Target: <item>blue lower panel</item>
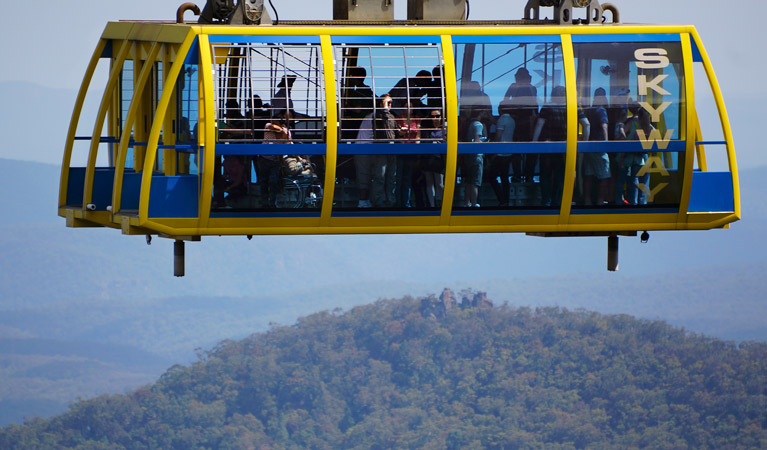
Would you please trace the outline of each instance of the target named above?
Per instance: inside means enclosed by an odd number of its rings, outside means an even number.
[[[126,168],[126,173],[124,174],[123,181],[121,199],[121,210],[137,210],[139,207],[139,203],[141,183],[142,173],[128,172]]]
[[[299,144],[292,147],[287,147],[280,144],[230,144],[220,143],[216,145],[216,155],[277,155],[287,153],[289,149],[296,154],[307,155],[326,155],[327,144]]]
[[[111,205],[112,201],[112,195],[114,180],[115,168],[96,168],[94,175],[94,182],[91,203],[95,205],[96,210],[101,211],[105,211],[107,207]]]
[[[420,143],[416,144],[410,143],[371,143],[362,142],[358,143],[353,143],[339,144],[336,152],[340,155],[354,155],[365,154],[372,155],[376,154],[389,155],[397,154],[404,155],[433,154],[447,154],[447,144],[443,143]]]
[[[565,154],[567,150],[567,142],[516,142],[512,143],[504,142],[487,142],[483,143],[458,143],[458,154],[477,154],[481,153],[492,154]]]
[[[91,203],[96,206],[96,210],[103,211],[111,204],[114,179],[114,168],[95,168]],[[82,167],[75,167],[69,169],[68,185],[67,190],[67,205],[82,205],[85,179],[86,168]]]
[[[638,153],[659,152],[657,151],[670,152],[686,152],[686,141],[681,141],[677,140],[669,141],[666,148],[662,150],[658,149],[657,144],[654,143],[652,148],[649,150],[644,149],[641,141],[633,140],[628,141],[583,141],[578,143],[578,153],[623,153],[627,152]]]
[[[213,218],[317,218],[321,217],[321,211],[305,211],[299,212],[281,211],[277,212],[243,211],[211,211],[210,217]]]
[[[488,210],[467,208],[465,209],[453,209],[451,216],[510,216],[533,215],[560,215],[560,209],[542,209],[538,210],[522,209],[510,209]]]
[[[198,178],[194,175],[183,175],[181,176],[153,176],[151,186],[148,216],[151,218],[194,218],[198,217]]]
[[[694,172],[693,174],[691,195],[688,212],[730,212],[734,211],[734,196],[732,174],[729,172]]]
[[[440,216],[440,211],[432,211],[418,210],[412,211],[404,209],[398,210],[376,210],[359,209],[351,211],[339,211],[335,210],[331,213],[333,217],[436,217]]]
[[[614,214],[624,215],[635,214],[677,214],[679,211],[678,205],[667,207],[657,207],[654,205],[635,205],[615,206],[607,205],[601,208],[593,207],[574,207],[571,212],[572,215],[591,215]]]
[[[83,194],[85,175],[85,167],[73,167],[69,169],[66,205],[82,205]]]

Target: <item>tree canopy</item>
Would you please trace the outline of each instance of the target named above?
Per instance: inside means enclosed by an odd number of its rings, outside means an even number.
[[[767,448],[767,345],[762,343],[732,343],[695,335],[661,322],[556,308],[495,307],[483,295],[464,291],[461,306],[448,290],[438,297],[383,300],[346,311],[326,311],[300,319],[293,326],[278,326],[240,341],[223,341],[190,366],[173,366],[154,384],[124,395],[107,395],[73,404],[67,413],[47,420],[38,419],[0,429],[0,448],[143,449],[598,449],[706,449]]]

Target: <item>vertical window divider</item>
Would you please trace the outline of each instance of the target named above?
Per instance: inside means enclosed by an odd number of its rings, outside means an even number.
[[[727,146],[728,164],[730,172],[732,176],[734,199],[734,214],[737,218],[741,218],[741,207],[739,181],[737,163],[729,117],[726,109],[722,93],[714,70],[707,52],[701,41],[695,28],[691,27],[690,35],[694,40],[701,57],[702,63],[706,73],[715,100],[719,115],[723,133]]]
[[[167,112],[172,95],[173,97],[174,86],[184,64],[186,55],[192,47],[196,38],[196,34],[190,33],[186,38],[179,49],[175,60],[165,79],[165,84],[164,89],[156,110],[156,115],[159,119],[155,120],[149,134],[147,146],[147,152],[152,153],[148,155],[153,165],[153,159],[157,150],[157,145],[162,122],[164,117]],[[145,169],[142,175],[141,182],[138,217],[139,226],[143,225],[148,222],[148,217],[150,193],[152,177],[151,164],[148,171]],[[204,44],[207,44],[207,35]],[[201,53],[204,47],[200,47]]]
[[[199,224],[201,228],[207,227],[210,217],[216,156],[215,151],[217,136],[216,98],[214,94],[213,70],[202,70],[202,68],[214,68],[208,36],[202,33],[199,37],[199,58],[200,62],[199,89],[200,104],[198,120],[198,128],[206,150],[199,159],[203,162],[198,166],[198,171],[201,182],[201,188],[199,202]]]
[[[685,163],[682,191],[679,208],[677,222],[682,223],[686,222],[686,218],[689,207],[689,203],[691,191],[695,153],[696,134],[697,130],[696,124],[694,94],[694,66],[689,34],[681,33],[681,44],[684,67],[683,71],[684,75],[684,136],[686,140]]]
[[[140,103],[140,95],[134,95],[131,101],[124,123],[118,147],[112,195],[112,209],[113,213],[119,212],[121,208],[122,188],[127,156],[131,133],[135,123]],[[147,57],[146,63],[137,77],[136,89],[134,92],[142,92],[149,80],[149,76],[152,71],[151,69],[163,44],[156,42],[153,45]]]
[[[559,226],[562,232],[567,228],[570,218],[576,173],[578,137],[578,93],[576,81],[576,71],[571,34],[561,34],[561,47],[563,56],[567,102],[567,144],[565,174],[559,220]]]
[[[439,226],[445,227],[449,225],[454,200],[457,169],[458,114],[458,100],[456,67],[452,39],[451,35],[442,35],[442,57],[444,61],[443,74],[442,72],[444,90],[445,94],[443,108],[445,112],[445,121],[447,132],[446,166],[445,171],[443,196]]]
[[[325,133],[326,146],[324,192],[320,222],[322,228],[330,225],[335,189],[336,168],[337,164],[338,127],[336,126],[333,133],[328,128]],[[320,35],[324,76],[325,99],[328,103],[333,101],[338,103],[332,107],[326,107],[326,124],[340,124],[338,113],[341,103],[337,90],[333,48],[330,35]]]
[[[107,113],[110,108],[111,93],[120,86],[118,82],[122,70],[122,67],[129,53],[133,46],[133,42],[128,40],[124,40],[120,50],[112,68],[97,115],[91,138],[89,154],[85,174],[82,204],[82,208],[85,212],[87,204],[91,203],[93,194],[93,186],[97,159],[103,126],[106,118]]]
[[[79,89],[75,102],[68,130],[61,169],[61,173],[59,191],[59,207],[66,206],[69,175],[72,154],[74,147],[75,137],[86,95],[95,71],[103,52],[107,45],[107,40],[101,38],[92,55]]]

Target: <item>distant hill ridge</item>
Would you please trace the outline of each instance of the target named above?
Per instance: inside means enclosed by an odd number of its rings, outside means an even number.
[[[766,402],[767,344],[751,343],[737,345],[685,332],[661,322],[555,308],[534,309],[497,306],[482,293],[445,291],[441,296],[381,301],[347,311],[323,312],[299,319],[295,325],[276,327],[243,340],[222,342],[189,367],[173,366],[156,383],[126,395],[104,396],[74,404],[69,412],[48,420],[38,419],[0,429],[0,449],[38,448],[141,449],[147,448],[312,449],[502,449],[672,448],[677,449],[765,448],[767,443]]]

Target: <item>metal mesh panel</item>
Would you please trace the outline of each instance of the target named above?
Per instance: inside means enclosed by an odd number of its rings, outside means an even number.
[[[430,121],[423,121],[436,109],[444,118],[444,88],[442,56],[440,47],[436,45],[366,45],[359,46],[337,45],[335,49],[339,101],[340,137],[341,142],[352,142],[362,140],[359,126],[364,126],[364,118],[378,111],[381,106],[376,100],[387,93],[392,99],[391,111],[398,120],[410,122],[416,121],[420,122],[421,140],[444,141],[444,126],[435,129]],[[393,140],[401,142],[410,142],[409,136],[399,135]],[[441,134],[437,139],[433,134]]]
[[[325,114],[324,84],[320,45],[262,44],[261,43],[213,45],[215,58],[214,75],[216,86],[216,116],[219,126],[219,140],[234,143],[258,143],[262,141],[264,121],[282,115],[289,114],[293,142],[313,143],[324,142]]]

